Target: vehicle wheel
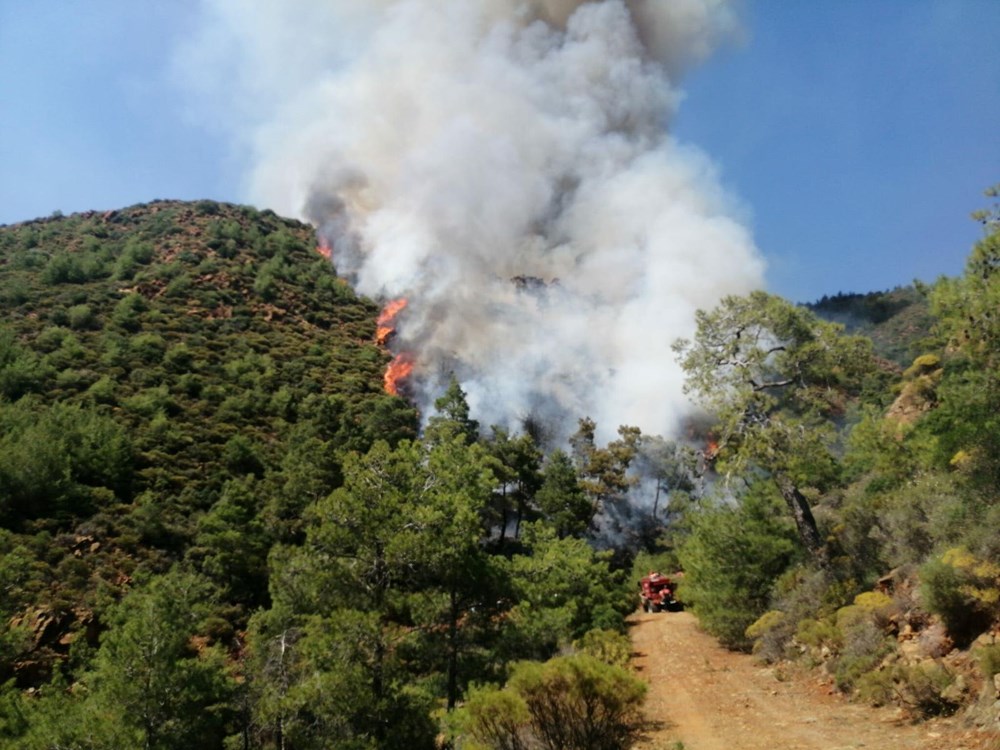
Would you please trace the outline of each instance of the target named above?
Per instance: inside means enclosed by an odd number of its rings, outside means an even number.
[[[649,601],[647,600],[643,600],[643,608],[645,612],[649,613],[651,610],[651,605]]]

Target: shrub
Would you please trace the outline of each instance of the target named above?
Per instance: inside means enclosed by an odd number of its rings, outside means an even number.
[[[882,627],[886,624],[889,611],[893,603],[892,597],[880,592],[865,592],[856,596],[853,604],[840,608],[836,614],[836,625],[842,630],[848,629],[861,621],[866,620]]]
[[[624,669],[606,664],[596,658],[582,655],[555,658],[545,663],[523,662],[517,665],[506,688],[473,690],[460,718],[460,725],[481,747],[499,750],[520,750],[531,747],[544,747],[553,750],[619,750],[629,747],[637,737],[642,724],[640,708],[647,686]]]
[[[475,747],[492,748],[499,750],[525,750],[528,746],[526,737],[531,718],[523,698],[512,691],[489,688],[471,688],[459,722],[461,729],[471,735],[478,743]]]
[[[896,699],[916,716],[922,718],[933,716],[948,715],[955,712],[960,704],[951,688],[955,682],[954,675],[938,663],[925,663],[911,666],[895,665],[891,671],[892,686]]]
[[[886,636],[880,627],[870,620],[860,620],[844,631],[842,653],[836,661],[835,680],[839,689],[846,691],[851,690],[864,674],[877,668],[885,657],[893,651],[893,644]]]
[[[138,266],[147,264],[153,259],[154,251],[150,243],[133,238],[132,237],[127,242],[114,266],[113,275],[116,280],[129,280],[134,276]]]
[[[137,393],[125,400],[124,405],[128,410],[144,417],[151,418],[159,412],[163,411],[168,414],[177,412],[177,404],[170,396],[168,389],[164,385],[152,388],[148,388]]]
[[[87,393],[88,397],[96,403],[114,405],[116,402],[116,382],[106,375],[103,375],[88,388]]]
[[[194,359],[194,354],[190,348],[184,343],[180,343],[170,348],[166,353],[163,359],[163,364],[169,371],[177,373],[186,373],[191,369]]]
[[[219,212],[219,206],[216,202],[208,200],[200,200],[195,203],[195,211],[198,215],[207,216],[217,215]]]
[[[786,649],[793,624],[783,611],[771,610],[765,613],[746,629],[745,634],[747,638],[753,641],[752,651],[760,658],[769,663],[781,660],[787,656]]]
[[[915,358],[911,366],[907,368],[903,375],[904,379],[909,380],[916,378],[923,375],[927,375],[937,370],[941,367],[941,360],[939,356],[935,354],[924,354]]]
[[[112,323],[122,329],[129,332],[137,332],[141,326],[141,314],[148,309],[148,304],[145,298],[138,294],[132,293],[122,298],[116,305],[111,316]]]
[[[35,348],[46,353],[52,352],[58,349],[62,346],[64,340],[72,335],[68,329],[60,326],[51,326],[44,329],[37,337],[35,341]]]
[[[42,272],[41,277],[43,282],[51,285],[69,283],[79,283],[85,281],[87,277],[80,259],[77,255],[72,255],[65,252],[52,256]]]
[[[982,673],[987,680],[991,680],[996,674],[1000,674],[1000,643],[996,643],[988,645],[981,646],[973,651]]]
[[[31,293],[27,285],[19,279],[14,278],[7,282],[0,298],[7,305],[11,307],[17,307],[31,299]]]
[[[223,463],[229,471],[235,475],[240,476],[248,474],[261,475],[264,469],[253,444],[249,439],[242,435],[234,435],[224,446],[222,454]]]
[[[145,362],[151,364],[156,364],[162,361],[166,349],[166,344],[163,338],[159,334],[153,333],[145,333],[134,336],[130,343],[130,347],[133,353]]]
[[[68,321],[71,328],[75,330],[85,330],[95,327],[96,321],[94,314],[90,306],[85,304],[80,304],[70,308],[68,312]]]
[[[193,282],[190,276],[184,272],[171,279],[164,291],[164,296],[172,298],[183,298],[189,295],[193,285]]]
[[[595,629],[588,632],[580,639],[573,643],[578,651],[598,659],[607,664],[622,667],[627,667],[631,656],[632,647],[629,637],[615,630]]]
[[[1000,615],[1000,566],[993,562],[979,559],[963,547],[956,547],[933,559],[923,566],[920,572],[923,600],[928,610],[940,616],[954,639],[960,645],[968,644],[977,635],[985,629],[996,616]]]
[[[30,391],[39,389],[45,373],[34,353],[20,346],[12,332],[0,331],[0,395],[13,401]]]
[[[860,676],[857,681],[857,694],[859,699],[873,706],[885,706],[894,702],[897,698],[897,692],[894,669],[877,669],[866,673]]]
[[[796,633],[797,640],[804,644],[817,649],[825,646],[834,649],[841,648],[843,641],[843,634],[834,622],[824,618],[819,620],[813,619],[807,619],[799,621]]]

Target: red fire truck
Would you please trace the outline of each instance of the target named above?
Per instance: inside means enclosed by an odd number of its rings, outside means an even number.
[[[680,603],[676,598],[676,584],[672,579],[656,572],[651,572],[639,581],[639,595],[643,609],[647,612],[657,612],[663,610],[672,610],[680,608]]]

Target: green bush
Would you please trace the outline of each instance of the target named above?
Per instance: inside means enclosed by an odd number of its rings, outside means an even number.
[[[956,547],[949,550],[925,564],[920,570],[921,588],[924,603],[928,610],[940,616],[954,640],[961,645],[967,644],[986,628],[1000,612],[1000,566],[992,562],[979,559],[963,547]]]
[[[154,333],[145,333],[134,336],[130,343],[130,348],[132,352],[144,362],[151,364],[156,364],[162,361],[166,348],[166,343],[161,335]]]
[[[190,276],[185,273],[181,273],[172,279],[166,287],[164,291],[165,296],[171,298],[186,298],[189,294],[193,286],[193,282]]]
[[[637,738],[643,722],[640,708],[647,689],[645,684],[627,671],[586,655],[555,658],[545,663],[525,662],[518,664],[505,688],[473,690],[459,720],[460,726],[473,740],[472,747],[511,750],[542,746],[551,750],[622,750],[631,746]]]
[[[23,399],[16,404],[0,410],[0,495],[0,518],[14,525],[23,520],[48,515],[83,515],[92,511],[95,500],[108,499],[107,495],[95,494],[92,489],[105,487],[112,491],[109,499],[127,490],[133,472],[131,443],[123,428],[111,419],[93,410],[65,404],[42,407]]]
[[[614,666],[627,667],[631,658],[632,648],[631,641],[628,636],[614,630],[596,629],[587,632],[582,638],[574,642],[574,647],[579,651]]]
[[[94,313],[90,306],[86,304],[80,304],[70,308],[68,312],[68,321],[71,328],[75,330],[86,330],[96,327],[97,322]]]
[[[952,714],[960,707],[960,703],[949,689],[953,686],[955,679],[954,675],[941,665],[936,663],[927,663],[910,666],[896,665],[892,671],[893,688],[899,702],[917,717],[922,718]]]
[[[893,704],[897,700],[898,696],[896,681],[896,671],[892,669],[877,669],[867,672],[858,677],[856,684],[858,698],[864,702],[877,707]]]
[[[843,633],[843,644],[840,656],[836,659],[835,681],[839,689],[846,691],[851,690],[863,675],[877,668],[888,654],[892,652],[894,644],[885,634],[881,628],[869,620],[859,620]]]
[[[981,646],[973,651],[982,673],[987,680],[991,680],[996,674],[1000,674],[1000,643],[996,643],[988,645]]]
[[[835,649],[841,647],[843,640],[843,634],[834,622],[827,619],[816,620],[811,618],[799,621],[795,637],[802,643],[814,648],[820,648],[827,647]]]
[[[856,596],[852,604],[838,609],[836,613],[836,626],[842,631],[850,628],[861,621],[869,621],[880,627],[884,627],[893,604],[892,598],[882,592],[865,592]]]
[[[111,322],[116,326],[127,332],[137,332],[141,327],[141,315],[150,308],[145,298],[138,294],[133,293],[124,297],[116,304],[111,316]]]
[[[43,282],[50,285],[72,283],[80,283],[87,280],[87,274],[79,256],[63,252],[52,256],[42,272],[41,278]]]
[[[26,393],[40,389],[46,373],[35,354],[21,346],[11,332],[0,330],[0,395],[12,401],[16,400]]]

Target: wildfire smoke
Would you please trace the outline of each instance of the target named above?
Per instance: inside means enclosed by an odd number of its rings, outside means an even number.
[[[683,95],[677,86],[686,68],[704,58],[737,27],[727,0],[292,0],[248,5],[238,0],[202,0],[205,21],[183,55],[215,123],[228,121],[257,159],[250,181],[254,201],[313,222],[327,241],[338,269],[364,294],[412,301],[393,341],[404,351],[386,374],[386,388],[419,359],[421,378],[409,388],[420,406],[428,407],[454,370],[482,423],[511,425],[528,415],[572,426],[578,416],[589,415],[611,433],[621,423],[636,424],[646,432],[669,432],[688,409],[670,343],[692,332],[696,310],[762,285],[763,263],[707,157],[678,142],[667,129]],[[516,286],[514,278],[560,279],[558,284]]]

